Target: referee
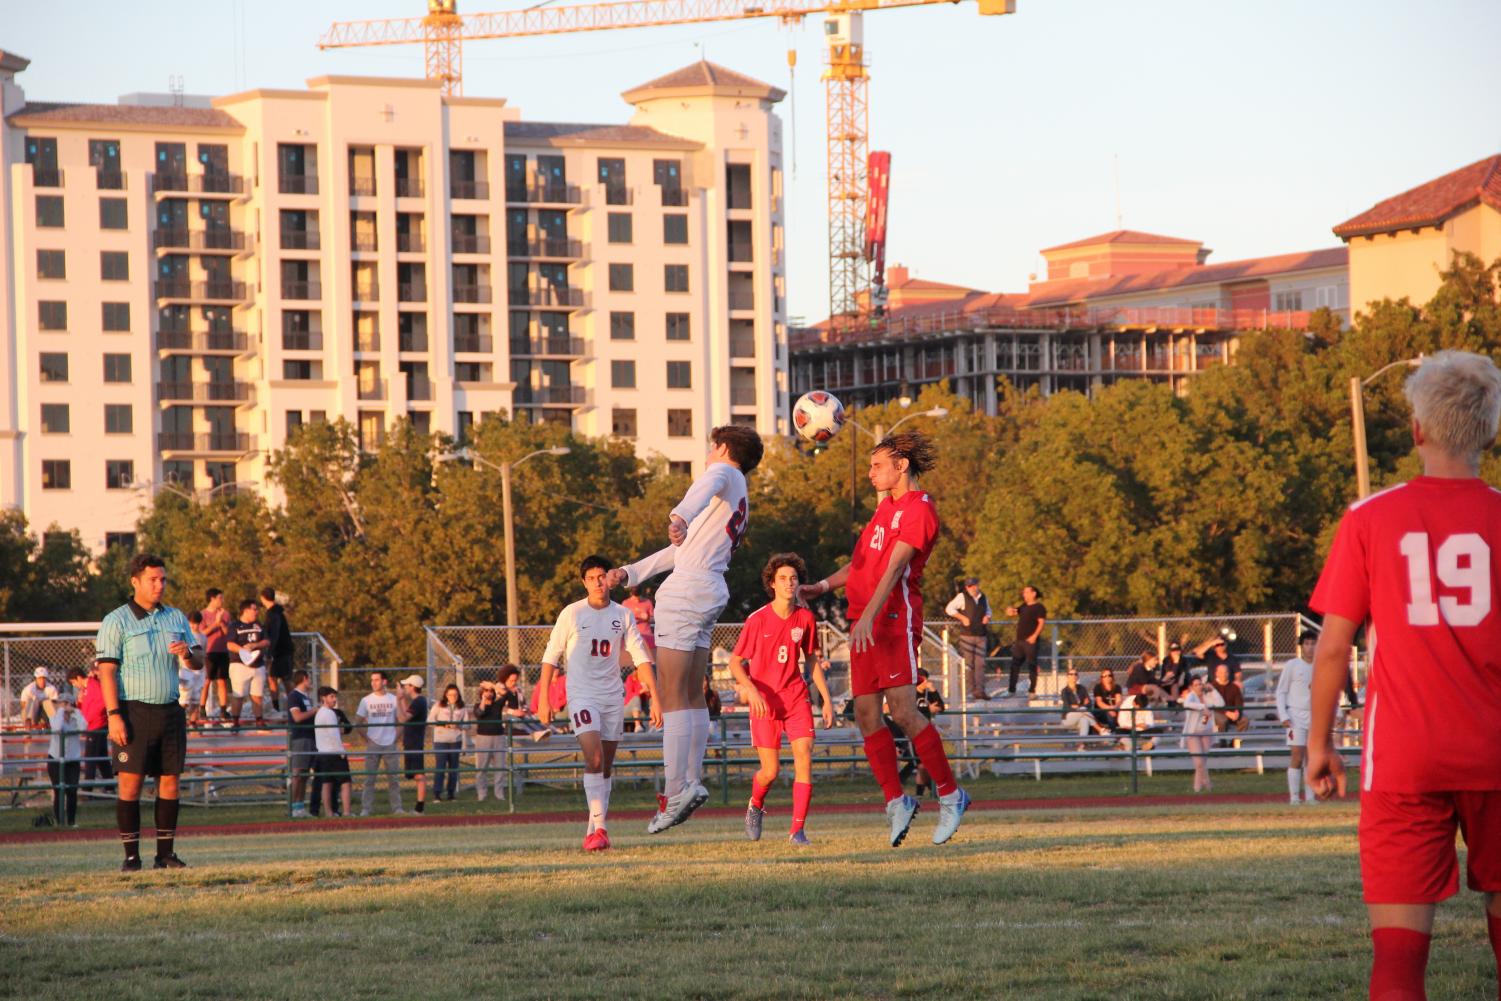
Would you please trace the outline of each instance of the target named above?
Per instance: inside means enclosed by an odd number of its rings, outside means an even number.
[[[185,868],[173,849],[179,806],[178,785],[186,754],[186,719],[178,698],[178,665],[199,669],[203,652],[196,645],[185,614],[161,602],[167,578],[162,558],[144,553],[135,555],[128,565],[133,598],[104,618],[96,638],[96,656],[103,699],[108,715],[108,733],[118,780],[117,823],[125,854],[122,872],[140,871],[140,793],[145,775],[157,776],[157,796],[155,804],[156,852],[154,869]]]

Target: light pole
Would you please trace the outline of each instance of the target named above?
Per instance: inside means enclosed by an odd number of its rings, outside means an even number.
[[[471,448],[465,447],[454,452],[441,454],[436,457],[439,462],[461,459],[496,470],[501,473],[505,556],[508,656],[509,663],[519,663],[519,637],[516,631],[517,607],[514,532],[511,483],[511,471],[529,459],[539,455],[563,456],[571,453],[568,447],[558,446],[532,452],[513,462],[497,463],[478,454]]]
[[[1358,498],[1364,498],[1370,495],[1369,461],[1367,450],[1363,400],[1363,389],[1387,371],[1400,366],[1416,367],[1422,363],[1425,356],[1421,354],[1415,358],[1391,362],[1363,379],[1358,376],[1352,376],[1350,382],[1350,399],[1357,482]]]

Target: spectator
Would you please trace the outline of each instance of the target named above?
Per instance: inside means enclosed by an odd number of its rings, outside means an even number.
[[[1207,763],[1207,755],[1214,730],[1214,710],[1224,702],[1215,688],[1205,686],[1200,676],[1192,676],[1188,687],[1181,700],[1184,709],[1183,734],[1184,746],[1189,751],[1194,767],[1193,792],[1210,791],[1211,785]]]
[[[427,699],[423,694],[424,678],[413,673],[401,682],[401,693],[398,699],[398,719],[403,723],[402,734],[406,778],[415,780],[417,793],[415,811],[421,813],[425,811],[426,787],[423,752],[429,707]]]
[[[985,675],[986,655],[988,647],[991,612],[987,597],[981,591],[979,577],[969,577],[963,582],[963,586],[945,608],[945,613],[959,622],[958,650],[968,670],[968,683],[972,699],[988,700]]]
[[[45,703],[50,700],[56,700],[58,696],[56,688],[49,683],[47,668],[38,666],[34,671],[34,680],[23,689],[20,698],[21,711],[24,725],[31,729],[46,729],[48,717],[45,708]]]
[[[230,656],[228,641],[231,629],[230,613],[223,607],[223,592],[217,588],[209,588],[206,592],[206,606],[201,610],[205,648],[205,681],[200,709],[206,719],[211,695],[216,696],[221,720],[227,720],[226,708],[229,704],[228,687]]]
[[[1149,701],[1144,694],[1131,695],[1127,694],[1121,704],[1121,710],[1117,717],[1120,731],[1127,733],[1143,733],[1151,730],[1155,723],[1154,715],[1147,707]],[[1149,751],[1153,745],[1150,738],[1138,746]],[[1129,749],[1129,743],[1123,739],[1121,743],[1121,749]]]
[[[628,589],[630,595],[621,604],[633,614],[638,632],[650,651],[654,654],[656,649],[654,637],[654,603],[651,599],[643,597],[640,585]]]
[[[355,715],[365,723],[365,762],[361,816],[370,816],[374,805],[379,770],[386,770],[390,808],[393,814],[404,814],[400,785],[401,757],[398,748],[398,722],[400,718],[400,697],[389,691],[386,672],[378,669],[370,673],[371,693],[361,698]]]
[[[1159,660],[1156,651],[1148,649],[1142,652],[1137,662],[1133,663],[1128,673],[1126,689],[1127,696],[1143,696],[1154,705],[1164,705],[1167,701],[1165,692],[1160,683]]]
[[[1046,621],[1046,608],[1041,603],[1041,592],[1029,585],[1021,589],[1022,605],[1007,608],[1006,614],[1017,618],[1008,689],[1008,695],[1015,695],[1020,669],[1025,665],[1029,678],[1029,694],[1036,694],[1038,673],[1037,646]]]
[[[449,684],[445,689],[440,704],[433,709],[429,718],[432,725],[432,739],[435,762],[434,773],[434,801],[454,800],[458,785],[460,762],[464,731],[462,725],[471,719],[470,711],[465,707],[461,692],[456,684]]]
[[[705,676],[703,683],[703,689],[708,713],[710,720],[718,720],[722,714],[722,703],[719,693],[711,686],[709,677]]]
[[[1169,646],[1166,658],[1163,660],[1159,674],[1160,679],[1159,683],[1168,701],[1175,702],[1179,700],[1189,681],[1190,659],[1184,655],[1181,643],[1174,640]]]
[[[493,772],[493,779],[489,779],[496,800],[506,799],[503,783],[505,758],[503,749],[506,720],[506,705],[495,683],[487,680],[480,683],[479,703],[474,712],[476,723],[474,742],[476,753],[476,791],[478,801],[483,802],[487,795],[487,777]],[[519,712],[519,698],[515,698],[515,704]],[[509,666],[505,670],[517,671],[513,666]]]
[[[1093,705],[1092,714],[1104,732],[1118,732],[1118,712],[1123,700],[1123,692],[1115,681],[1113,671],[1106,669],[1101,672],[1099,681],[1093,688]]]
[[[915,688],[918,711],[930,721],[934,713],[941,713],[945,711],[946,705],[938,689],[932,682],[928,670],[918,667],[918,682]],[[914,755],[916,776],[915,795],[920,799],[934,786],[931,777],[922,765],[920,760]],[[932,795],[937,796],[935,788]],[[905,775],[901,776],[905,782]]]
[[[1201,657],[1212,678],[1217,667],[1223,664],[1227,666],[1231,675],[1231,680],[1238,684],[1242,681],[1242,670],[1238,657],[1229,651],[1227,638],[1223,635],[1209,638],[1194,651]]]
[[[567,701],[566,675],[556,673],[547,690],[550,714],[555,716],[566,709]],[[529,712],[536,717],[539,703],[540,688],[534,686],[529,703]],[[550,733],[552,719],[542,720],[538,719],[543,726],[543,733]]]
[[[77,827],[76,818],[83,748],[81,736],[87,726],[85,719],[73,705],[73,690],[43,701],[43,710],[48,718],[51,732],[46,768],[53,790],[53,818],[58,826]]]
[[[256,600],[248,599],[240,603],[238,619],[233,623],[227,646],[233,657],[230,667],[230,720],[235,729],[239,727],[245,699],[247,695],[252,703],[255,726],[264,727],[263,699],[266,681],[264,666],[264,652],[269,643],[263,638],[263,628],[258,619],[258,606]]]
[[[98,779],[107,782],[113,780],[114,775],[107,738],[108,718],[95,662],[85,673],[82,668],[71,668],[68,679],[78,693],[77,705],[84,718],[87,728],[83,741],[83,781],[91,783]],[[74,678],[74,671],[85,675],[81,683]]]
[[[292,780],[291,799],[291,815],[293,819],[305,819],[309,816],[308,806],[304,801],[308,775],[316,766],[317,747],[313,722],[319,707],[314,703],[310,679],[307,671],[297,670],[290,677],[292,688],[288,691],[289,765]]]
[[[1063,725],[1075,727],[1078,735],[1081,739],[1091,732],[1098,733],[1108,732],[1098,721],[1091,709],[1091,697],[1087,689],[1079,682],[1077,670],[1072,667],[1066,669],[1065,684],[1060,693],[1063,710]],[[1077,750],[1084,750],[1086,745],[1082,742],[1077,745]]]
[[[295,649],[291,626],[282,605],[278,603],[275,589],[269,586],[260,591],[260,600],[265,609],[264,627],[267,644],[267,653],[264,659],[268,661],[270,688],[273,709],[280,711],[279,692],[291,688],[290,678],[293,670]]]
[[[335,800],[341,805],[340,816],[349,817],[351,808],[350,764],[343,745],[341,716],[338,712],[339,696],[335,689],[323,685],[318,691],[320,706],[314,717],[316,757],[315,761],[316,785],[320,787],[323,816],[333,817]]]
[[[1214,679],[1212,687],[1221,697],[1223,708],[1215,710],[1216,730],[1223,732],[1233,727],[1237,732],[1243,732],[1249,729],[1250,724],[1244,713],[1244,699],[1242,686],[1231,678],[1231,666],[1224,661],[1214,667]]]
[[[201,707],[205,682],[205,670],[184,665],[179,666],[179,702],[188,714],[188,724],[193,725],[202,725]],[[201,611],[195,610],[188,614],[189,625],[194,635],[194,642],[201,646],[206,642],[203,630],[203,617]]]

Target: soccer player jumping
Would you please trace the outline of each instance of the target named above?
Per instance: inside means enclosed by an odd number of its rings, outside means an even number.
[[[872,771],[885,794],[891,846],[901,845],[921,804],[905,793],[899,776],[896,743],[882,720],[883,696],[893,719],[907,735],[939,793],[940,813],[932,843],[943,844],[953,836],[970,801],[966,792],[957,786],[938,731],[919,711],[915,689],[923,624],[921,573],[939,532],[939,519],[930,496],[918,489],[916,479],[936,465],[936,450],[926,437],[914,431],[885,436],[870,454],[869,477],[877,492],[889,492],[860,536],[850,562],[824,580],[799,588],[800,596],[809,599],[846,586],[849,616],[856,619],[850,635],[850,672],[856,719]]]
[[[764,445],[753,427],[727,425],[713,429],[705,468],[670,515],[667,547],[631,565],[610,571],[608,586],[636,586],[661,573],[672,571],[656,593],[655,625],[658,690],[663,715],[665,792],[647,833],[658,833],[684,821],[709,798],[700,778],[711,725],[703,688],[708,669],[712,628],[729,600],[724,575],[748,525],[748,495],[745,478],[760,462]]]
[[[1501,773],[1495,740],[1501,726],[1501,619],[1496,612],[1501,531],[1501,495],[1478,477],[1480,453],[1494,441],[1501,416],[1501,373],[1488,357],[1446,350],[1427,359],[1405,384],[1412,411],[1411,430],[1424,475],[1357,502],[1344,515],[1310,605],[1325,616],[1314,659],[1307,779],[1322,799],[1345,790],[1345,775],[1331,735],[1355,631],[1368,620],[1372,664],[1365,708],[1359,832],[1360,867],[1374,950],[1369,997],[1394,1001],[1426,998],[1424,983],[1436,903],[1458,892],[1457,827],[1468,844],[1467,885],[1485,895],[1489,936],[1501,968]]]

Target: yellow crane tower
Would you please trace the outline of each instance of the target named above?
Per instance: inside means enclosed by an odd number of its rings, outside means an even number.
[[[825,15],[826,66],[823,75],[826,87],[830,322],[837,328],[861,324],[861,293],[868,292],[864,232],[867,192],[869,77],[863,42],[863,14],[868,11],[959,2],[955,0],[788,0],[763,4],[757,0],[613,0],[459,15],[456,0],[428,0],[428,14],[423,17],[336,22],[318,43],[322,49],[424,43],[426,78],[440,80],[445,94],[462,93],[462,42],[467,41],[774,17],[792,25],[813,14]],[[1014,14],[1016,0],[977,0],[981,15]]]

